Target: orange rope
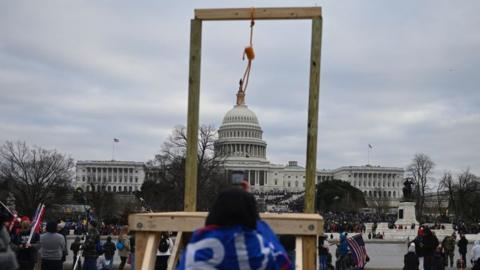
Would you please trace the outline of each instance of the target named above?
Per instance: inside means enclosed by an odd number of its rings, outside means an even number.
[[[247,88],[249,80],[250,72],[252,64],[252,62],[255,57],[255,55],[253,47],[253,28],[255,24],[254,18],[255,10],[253,7],[251,10],[251,12],[250,35],[249,46],[244,49],[244,51],[242,59],[244,60],[246,55],[248,60],[248,61],[243,77],[240,81],[240,88],[243,88],[244,93],[245,92]]]

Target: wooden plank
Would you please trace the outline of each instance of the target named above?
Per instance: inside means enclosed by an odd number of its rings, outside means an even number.
[[[316,268],[316,262],[317,252],[316,243],[317,237],[315,236],[300,236],[302,237],[303,251],[303,257],[298,257],[299,259],[302,258],[303,262],[303,268],[301,269],[308,270],[315,270]]]
[[[178,262],[179,258],[180,251],[183,247],[183,232],[179,231],[181,232],[178,232],[176,237],[174,246],[171,254],[168,260],[168,264],[167,268],[168,270],[172,270],[176,269],[176,266]]]
[[[302,237],[296,237],[295,244],[295,258],[299,258],[295,260],[295,268],[293,269],[303,269],[303,259],[299,259],[302,258],[303,258],[303,241]]]
[[[136,260],[135,261],[135,269],[140,269],[142,268],[144,256],[146,248],[148,232],[137,231],[136,233],[135,231],[135,256]]]
[[[200,76],[201,72],[201,50],[202,28],[202,22],[199,20],[191,20],[190,49],[189,78],[189,84],[187,126],[187,152],[185,168],[185,181],[184,204],[184,211],[196,211],[197,185],[198,139],[199,115]]]
[[[322,17],[322,12],[321,7],[301,7],[265,8],[238,8],[216,9],[195,9],[195,19],[204,20],[250,20],[252,17],[252,11],[255,20],[264,20],[287,19],[312,19]]]
[[[141,267],[136,269],[147,270],[154,270],[155,268],[156,254],[160,239],[160,234],[158,233],[150,233],[145,237],[147,238],[145,248],[143,260]]]
[[[129,216],[129,227],[135,231],[153,231],[157,232],[168,231],[176,231],[191,232],[204,226],[205,220],[208,213],[204,212],[168,212],[166,213],[153,213],[133,214]],[[266,221],[277,234],[302,235],[318,235],[323,233],[323,218],[317,214],[293,213],[286,214],[270,213],[260,213],[261,218]]]
[[[315,197],[317,149],[318,127],[319,96],[320,86],[321,43],[322,37],[322,17],[312,20],[311,57],[310,66],[309,98],[307,132],[306,177],[305,194],[305,213],[315,213]]]

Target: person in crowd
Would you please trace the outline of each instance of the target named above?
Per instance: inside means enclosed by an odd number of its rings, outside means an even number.
[[[204,227],[195,231],[181,258],[178,269],[235,269],[239,267],[242,269],[251,265],[259,267],[263,265],[263,269],[294,269],[284,248],[268,225],[259,216],[254,196],[240,188],[230,188],[221,192],[210,209]]]
[[[100,237],[99,232],[97,229],[97,223],[92,220],[88,226],[88,230],[83,247],[83,252],[82,254],[84,258],[83,270],[97,270],[97,259],[101,251],[99,247],[100,245]]]
[[[13,216],[9,210],[2,203],[0,206],[0,269],[5,270],[14,270],[18,269],[18,264],[15,253],[11,248],[10,243],[11,245],[11,239],[6,227],[5,228],[5,223],[10,220],[11,220]]]
[[[480,270],[480,240],[475,240],[474,245],[471,252],[471,256],[472,270]]]
[[[108,236],[105,243],[103,245],[103,252],[104,258],[108,263],[106,269],[112,269],[113,263],[113,259],[116,249],[115,245],[112,241],[112,240],[111,236]]]
[[[451,236],[447,236],[443,239],[442,244],[442,246],[444,250],[445,256],[445,265],[450,265],[450,267],[453,267],[454,261],[455,238],[455,235],[454,232]]]
[[[102,254],[98,256],[96,263],[96,269],[99,270],[108,270],[112,269],[112,261],[107,260],[104,254]]]
[[[78,258],[78,254],[80,250],[81,245],[80,240],[81,240],[79,236],[75,237],[74,242],[71,243],[70,248],[70,249],[73,253],[72,267],[73,265],[74,267],[77,260],[77,257],[78,259],[78,264],[77,269],[73,269],[73,270],[82,269],[81,259],[79,258]]]
[[[129,233],[130,251],[129,258],[130,270],[135,270],[135,234],[133,231]]]
[[[418,270],[419,268],[419,259],[415,251],[416,249],[415,243],[412,242],[408,248],[408,251],[406,255],[405,253],[404,260],[404,266],[403,270]]]
[[[161,237],[157,251],[156,256],[156,261],[155,270],[167,270],[168,260],[171,254],[173,246],[173,242],[172,240],[166,232],[161,233]]]
[[[119,234],[116,246],[118,251],[118,255],[119,255],[121,261],[119,266],[119,270],[123,270],[130,252],[130,241],[128,235],[128,226],[123,226]]]
[[[445,260],[442,246],[440,245],[438,245],[433,254],[432,261],[432,265],[431,269],[434,270],[444,270],[445,268],[445,263],[444,265]]]
[[[464,265],[466,265],[466,257],[468,241],[465,236],[463,232],[461,233],[460,234],[460,239],[457,244],[459,253],[461,257],[461,261],[462,260]]]
[[[439,244],[439,242],[437,238],[433,232],[431,231],[429,227],[425,227],[424,230],[423,244],[423,248],[424,262],[423,261],[424,270],[431,270],[432,266],[433,256],[436,249]]]
[[[332,264],[332,256],[329,251],[329,249],[327,245],[329,243],[325,243],[326,237],[324,237],[320,236],[318,240],[318,246],[319,266],[319,270],[333,270],[334,268]]]
[[[340,234],[340,236],[339,243],[337,247],[336,254],[336,265],[335,269],[343,270],[345,269],[349,269],[352,264],[352,259],[351,254],[349,250],[347,239],[347,234],[348,233],[344,232]]]
[[[56,221],[47,222],[46,228],[46,232],[40,236],[40,246],[42,262],[41,263],[41,268],[51,270],[63,270],[63,263],[62,259],[63,255],[66,251],[66,243],[63,235],[57,233],[57,225],[58,225]]]
[[[30,243],[28,241],[30,234],[30,222],[27,218],[22,221],[20,226],[20,230],[18,234],[13,237],[12,241],[12,245],[16,252],[17,256],[17,260],[20,266],[19,270],[33,270],[37,259],[37,252],[39,248],[39,242],[40,238],[38,233],[33,233]]]
[[[65,243],[67,243],[67,239],[66,236],[68,235],[68,231],[65,227],[65,223],[60,221],[57,226],[57,232],[60,234],[64,237]],[[65,249],[62,255],[62,262],[65,262],[68,255],[68,249]]]
[[[413,241],[413,242],[415,245],[415,251],[416,255],[420,258],[423,257],[424,249],[424,244],[423,240],[424,234],[424,227],[422,226],[420,226],[417,232],[417,235]]]
[[[279,238],[279,240],[283,247],[284,247],[288,257],[293,265],[295,265],[295,261],[296,257],[295,256],[295,236],[291,235],[280,235]]]

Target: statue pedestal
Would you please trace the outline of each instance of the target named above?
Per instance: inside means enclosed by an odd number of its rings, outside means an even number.
[[[395,225],[410,226],[415,223],[418,227],[419,223],[416,219],[415,210],[415,202],[400,202],[398,208],[398,218],[396,222],[395,221]]]

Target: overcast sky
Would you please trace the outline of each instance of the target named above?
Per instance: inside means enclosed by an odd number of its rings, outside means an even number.
[[[186,125],[188,64],[190,24],[194,8],[270,6],[322,6],[324,17],[320,93],[320,111],[317,167],[330,169],[346,165],[366,165],[368,144],[372,145],[369,162],[374,165],[406,167],[416,153],[426,153],[436,164],[436,175],[448,170],[456,173],[469,167],[473,173],[480,175],[480,26],[480,1],[353,1],[243,1],[239,4],[228,1],[3,1],[0,5],[0,142],[19,140],[65,153],[77,160],[104,160],[112,158],[112,138],[119,138],[114,159],[144,161],[153,158],[175,125]],[[257,114],[268,145],[267,154],[270,162],[283,164],[292,159],[305,164],[306,127],[311,23],[307,21],[258,21],[255,26],[254,43],[256,54],[246,99],[248,106]],[[249,22],[205,22],[203,29],[200,123],[219,126],[224,115],[234,104],[237,84],[245,65],[241,58],[243,49],[248,42]]]

